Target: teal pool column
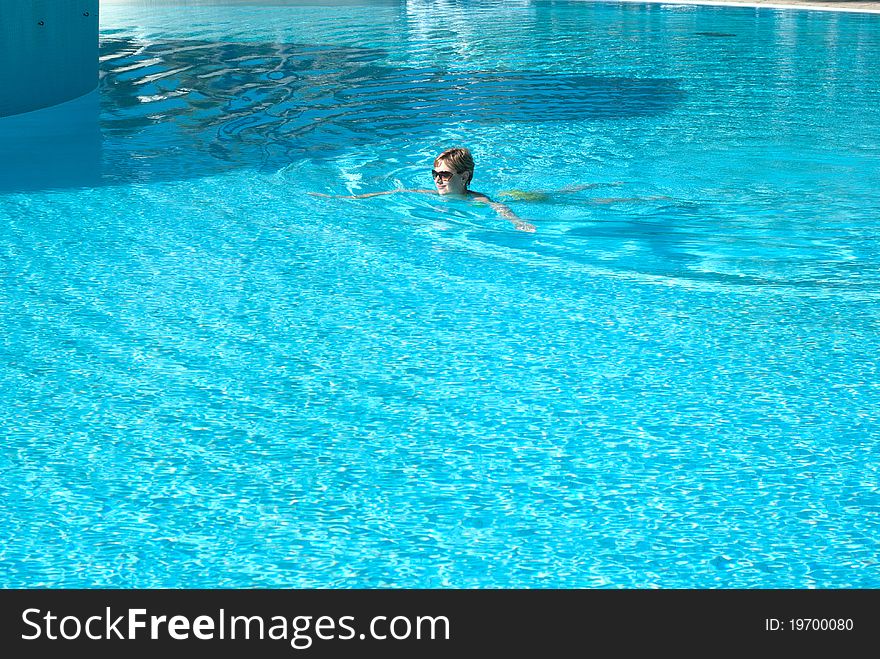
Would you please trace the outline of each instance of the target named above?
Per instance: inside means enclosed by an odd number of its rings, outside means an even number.
[[[0,0],[0,117],[36,110],[74,99],[95,89],[98,82],[98,0]]]

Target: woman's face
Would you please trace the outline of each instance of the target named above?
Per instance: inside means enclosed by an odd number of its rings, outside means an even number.
[[[449,162],[445,160],[440,160],[432,171],[436,188],[439,194],[443,195],[450,194],[463,194],[467,191],[468,175],[466,172],[456,172]]]

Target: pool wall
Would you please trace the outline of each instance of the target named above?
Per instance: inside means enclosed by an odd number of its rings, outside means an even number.
[[[0,117],[47,107],[76,98],[94,89],[98,82],[98,24],[99,0],[0,0]]]

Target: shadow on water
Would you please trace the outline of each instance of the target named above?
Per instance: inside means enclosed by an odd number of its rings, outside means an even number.
[[[126,38],[103,38],[101,46],[100,108],[80,107],[70,136],[54,130],[51,139],[41,135],[41,117],[0,119],[0,149],[8,172],[0,182],[1,191],[183,179],[211,175],[238,168],[276,169],[296,159],[330,160],[344,150],[402,136],[409,139],[432,138],[444,125],[464,119],[479,123],[519,122],[534,123],[622,119],[666,113],[679,102],[682,94],[673,80],[525,72],[451,72],[433,68],[393,68],[383,64],[387,54],[379,49],[276,43],[222,43],[184,40],[144,43]],[[97,129],[81,129],[91,122]]]

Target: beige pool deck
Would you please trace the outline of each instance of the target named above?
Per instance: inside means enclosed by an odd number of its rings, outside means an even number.
[[[874,2],[858,0],[708,0],[617,0],[621,2],[655,2],[667,5],[707,5],[774,8],[785,9],[804,9],[822,11],[829,11],[875,13],[880,13],[880,1]]]

